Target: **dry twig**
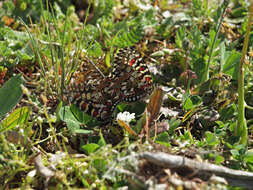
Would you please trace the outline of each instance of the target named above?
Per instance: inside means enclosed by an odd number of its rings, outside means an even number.
[[[139,159],[140,158],[144,159],[156,165],[162,166],[163,167],[176,169],[178,168],[183,169],[181,168],[186,168],[190,169],[194,171],[199,171],[196,173],[201,174],[206,174],[211,176],[212,174],[225,178],[229,185],[236,186],[238,186],[246,188],[252,188],[253,186],[253,173],[239,170],[236,170],[230,169],[226,167],[208,163],[204,163],[189,159],[181,156],[173,155],[161,152],[153,153],[155,152],[144,152],[139,155]]]

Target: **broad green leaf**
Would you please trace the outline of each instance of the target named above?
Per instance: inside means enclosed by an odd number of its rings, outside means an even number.
[[[92,119],[92,117],[87,114],[86,114],[80,110],[77,106],[73,105],[72,106],[71,104],[70,109],[72,113],[77,119],[79,121],[82,123],[86,124],[90,122]]]
[[[13,10],[14,12],[15,6],[14,2],[10,1],[3,1],[3,6],[2,4],[4,10],[5,9],[8,13],[12,13]]]
[[[71,131],[71,132],[75,132],[73,131],[80,129],[80,124],[81,124],[74,116],[70,110],[69,106],[63,106],[65,107],[61,107],[59,111],[59,117],[62,121],[66,122],[67,126]]]
[[[157,137],[155,142],[157,143],[161,142],[165,142],[168,143],[169,141],[169,136],[167,132],[162,132],[164,133],[159,134]]]
[[[14,49],[18,48],[22,48],[26,42],[27,42],[29,38],[27,33],[25,32],[24,32],[13,30],[10,28],[6,27],[4,28],[0,28],[0,39],[2,38],[3,40],[7,42],[10,48],[14,48]]]
[[[225,125],[223,122],[218,120],[219,121],[215,121],[215,122],[218,126],[219,128],[223,128]]]
[[[34,53],[31,47],[31,43],[30,41],[26,43],[22,49],[17,51],[17,55],[20,59],[21,60],[30,60],[34,57]]]
[[[184,109],[186,110],[190,110],[193,106],[193,104],[190,98],[187,98],[184,105]]]
[[[224,162],[224,157],[219,155],[218,154],[215,158],[215,162],[216,164],[220,164]]]
[[[0,133],[3,132],[10,130],[11,130],[17,126],[17,125],[21,125],[25,123],[26,123],[29,118],[31,111],[29,107],[21,107],[23,108],[19,108],[13,111],[8,117],[4,119],[0,125]]]
[[[246,152],[244,159],[245,162],[248,163],[253,163],[253,152],[251,151],[247,151],[249,152]]]
[[[233,79],[237,80],[238,76],[239,68],[239,66],[241,55],[239,52],[233,51],[231,52],[226,52],[225,55],[225,63],[223,67],[223,73],[228,75],[232,77],[232,79]]]
[[[190,98],[193,104],[193,106],[197,106],[201,104],[202,101],[201,100],[200,96],[194,95],[192,96],[190,96]]]
[[[96,119],[84,112],[79,109],[76,105],[72,104],[70,107],[70,110],[74,116],[79,122],[88,126],[88,127],[92,127],[96,126],[100,124],[100,122],[96,120]]]
[[[220,110],[219,112],[221,117],[220,119],[222,120],[226,120],[231,118],[235,116],[236,113],[237,115],[237,109],[235,104],[232,104],[228,105]]]
[[[108,162],[107,162],[106,158],[102,159],[96,159],[93,161],[93,165],[96,169],[97,170],[100,172],[105,172],[105,170],[106,170],[108,166]]]
[[[213,146],[219,143],[219,141],[217,137],[216,138],[215,134],[212,133],[208,131],[204,134],[206,135],[206,140],[208,144],[208,145]]]
[[[175,129],[180,125],[181,121],[181,120],[178,119],[177,121],[177,119],[173,117],[173,119],[172,117],[170,121],[169,122],[169,132],[168,130],[169,134],[173,134]]]
[[[22,96],[22,92],[21,85],[23,82],[23,80],[21,76],[19,75],[13,77],[4,84],[2,88],[0,88],[0,118],[4,116],[7,113],[18,103]]]
[[[231,154],[235,157],[240,155],[239,151],[235,149],[231,149],[233,150],[230,150]]]
[[[89,143],[91,144],[87,144],[82,146],[82,150],[84,150],[88,155],[92,153],[97,150],[100,146],[99,145],[94,143]]]
[[[251,172],[253,171],[253,164],[251,163],[247,163],[248,170]]]
[[[193,64],[193,69],[192,69],[196,74],[197,75],[197,79],[194,80],[194,83],[199,84],[205,82],[204,78],[205,74],[207,71],[207,64],[208,56],[204,56],[203,58],[199,58],[194,61]]]
[[[157,143],[169,148],[171,147],[171,144],[168,142],[158,141],[154,141]]]
[[[83,129],[80,128],[82,123],[78,121],[72,113],[69,106],[64,106],[66,107],[61,107],[58,114],[59,118],[63,121],[66,122],[68,128],[68,130],[69,128],[72,133],[78,133],[87,134],[92,133],[92,131]]]
[[[12,51],[8,48],[8,43],[5,41],[0,41],[0,55],[7,56],[11,55]]]

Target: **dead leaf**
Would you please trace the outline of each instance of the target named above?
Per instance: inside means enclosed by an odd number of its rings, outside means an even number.
[[[129,124],[119,119],[117,121],[120,126],[122,127],[131,135],[137,136],[136,132],[129,126]]]

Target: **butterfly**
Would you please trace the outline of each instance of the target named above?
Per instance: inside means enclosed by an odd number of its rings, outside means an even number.
[[[89,70],[84,64],[78,72],[74,74],[69,86],[70,98],[70,102],[76,105],[83,111],[95,118],[99,121],[106,122],[110,121],[114,110],[117,105],[122,102],[134,102],[139,100],[145,97],[151,93],[153,88],[152,79],[146,63],[145,61],[134,47],[129,47],[119,50],[115,57],[112,65],[112,69],[108,75],[104,76],[95,69]]]

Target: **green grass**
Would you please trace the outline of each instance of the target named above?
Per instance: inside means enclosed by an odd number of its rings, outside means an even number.
[[[169,4],[165,1],[149,1],[140,5],[136,1],[126,4],[111,0],[95,0],[80,10],[68,1],[55,1],[54,5],[46,1],[23,0],[15,3],[5,0],[0,5],[0,153],[0,189],[38,189],[46,186],[50,189],[115,189],[126,186],[133,189],[146,189],[149,183],[143,184],[149,179],[158,185],[163,176],[157,173],[156,167],[139,161],[135,155],[145,151],[162,151],[178,154],[187,151],[194,152],[209,162],[235,169],[249,171],[253,171],[252,140],[252,98],[253,80],[251,68],[253,43],[248,25],[249,4],[243,0],[214,4],[206,0],[179,1]],[[67,101],[68,95],[68,85],[73,74],[78,71],[80,65],[88,60],[99,66],[105,75],[111,70],[115,53],[118,49],[136,45],[140,52],[147,57],[152,74],[152,79],[155,84],[164,87],[164,101],[161,106],[162,97],[157,91],[148,107],[151,114],[144,112],[146,104],[142,102],[131,104],[122,103],[117,106],[111,123],[105,126]],[[45,174],[39,174],[35,159],[40,151],[43,165],[55,173],[47,182]],[[116,121],[116,113],[124,111],[135,113],[135,118],[128,124]],[[220,189],[235,189],[237,188],[209,181],[204,186]],[[175,189],[180,188],[167,181],[163,183]],[[81,19],[77,16],[80,11],[84,12]],[[183,181],[191,181],[191,179],[179,178]],[[148,131],[149,138],[143,134]],[[166,16],[170,10],[171,16]],[[156,113],[161,107],[160,114]],[[157,114],[158,119],[152,117]],[[243,62],[245,55],[247,59]]]

